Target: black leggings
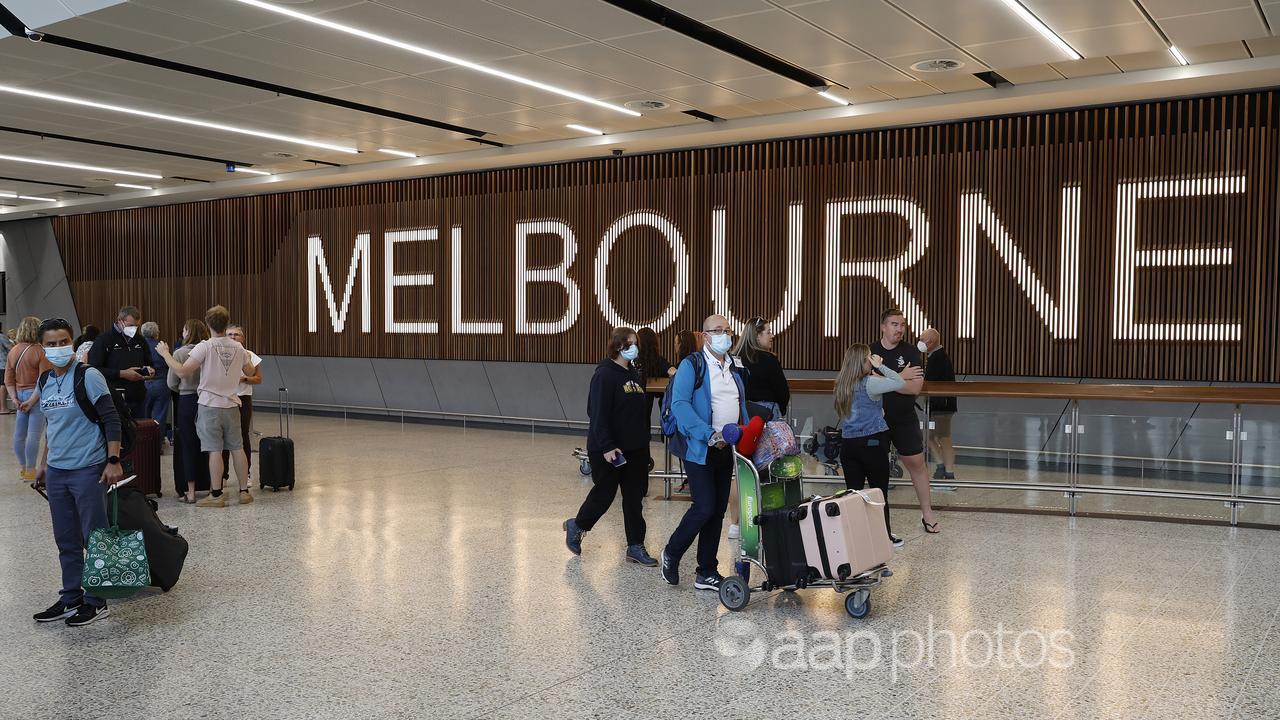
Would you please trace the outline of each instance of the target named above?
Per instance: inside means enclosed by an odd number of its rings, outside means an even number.
[[[622,451],[627,463],[617,468],[600,455],[589,455],[594,485],[581,506],[575,519],[578,526],[585,531],[590,531],[609,508],[621,487],[625,534],[628,545],[643,545],[646,533],[646,525],[643,515],[642,504],[648,489],[648,463],[651,456],[647,447],[643,449]]]
[[[886,528],[891,531],[888,501],[890,471],[888,450],[889,440],[888,432],[859,438],[842,438],[840,459],[847,487],[852,490],[861,490],[867,485],[881,490],[885,500],[884,512]]]

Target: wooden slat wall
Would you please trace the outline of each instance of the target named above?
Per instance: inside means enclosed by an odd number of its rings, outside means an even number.
[[[892,302],[881,284],[861,278],[842,281],[839,338],[823,338],[823,256],[826,202],[845,199],[909,198],[925,210],[931,228],[928,252],[902,276],[965,374],[1275,382],[1280,338],[1280,243],[1277,239],[1277,95],[1265,91],[617,158],[56,218],[54,225],[81,322],[107,323],[121,303],[137,304],[170,335],[184,319],[219,301],[249,327],[252,347],[268,354],[592,362],[598,357],[608,331],[593,286],[596,250],[608,226],[627,212],[650,209],[675,223],[689,251],[689,294],[682,311],[663,336],[668,349],[678,328],[696,328],[710,309],[712,210],[726,208],[728,297],[736,317],[779,314],[786,275],[789,204],[803,203],[803,294],[796,322],[776,340],[783,362],[789,368],[834,370],[847,343],[874,339],[878,312]],[[1114,340],[1112,324],[1117,182],[1198,177],[1242,173],[1248,186],[1244,195],[1139,202],[1137,248],[1182,249],[1231,245],[1231,266],[1136,269],[1135,314],[1143,322],[1243,324],[1240,342]],[[957,339],[961,195],[980,190],[1049,294],[1057,298],[1061,188],[1072,183],[1081,186],[1079,339],[1055,340],[982,232],[977,246],[974,339]],[[569,331],[546,337],[514,334],[514,230],[516,221],[559,218],[573,228],[579,249],[570,273],[581,289],[581,315]],[[655,318],[666,305],[677,269],[657,231],[641,227],[621,235],[606,278],[614,306],[626,318]],[[321,298],[319,333],[307,333],[306,237],[320,234],[339,303],[356,232],[371,232],[372,333],[360,333],[360,290],[354,291],[344,333],[333,333]],[[439,335],[390,335],[383,332],[383,231],[438,226],[439,242],[398,246],[396,273],[435,272],[435,287],[397,289],[398,320],[438,319]],[[893,258],[907,246],[904,221],[880,214],[845,219],[845,260]],[[450,227],[463,226],[464,318],[501,320],[501,335],[451,334]],[[559,318],[566,300],[557,285],[539,285],[529,290],[532,319]],[[558,261],[546,236],[530,241],[530,266]]]

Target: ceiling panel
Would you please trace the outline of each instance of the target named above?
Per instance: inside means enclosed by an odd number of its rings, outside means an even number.
[[[218,26],[244,31],[289,22],[287,18],[243,4],[224,0],[129,0],[134,4],[199,20]],[[305,12],[312,14],[349,6],[362,4],[363,0],[306,0]]]
[[[274,93],[240,85],[134,63],[115,63],[94,74],[100,77],[119,78],[125,81],[153,86],[160,92],[167,92],[172,89],[185,93],[201,95],[223,104],[238,105],[262,101],[275,96]]]
[[[103,24],[84,18],[77,17],[57,23],[45,30],[51,33],[79,40],[123,49],[148,55],[154,54],[187,44],[183,41]],[[107,59],[95,55],[97,63]]]
[[[1266,36],[1268,33],[1254,7],[1250,6],[1229,10],[1185,16],[1164,18],[1158,22],[1173,43],[1179,47],[1205,45]]]
[[[463,112],[467,114],[486,114],[508,112],[517,109],[509,102],[479,94],[433,82],[426,77],[402,77],[366,84],[365,87],[380,91],[417,99]],[[432,119],[443,119],[438,116]]]
[[[990,89],[989,85],[968,73],[958,72],[950,73],[937,73],[927,77],[922,77],[922,81],[944,93],[952,93],[968,91]]]
[[[558,86],[568,90],[592,97],[615,96],[629,94],[644,95],[635,87],[571,67],[542,56],[526,55],[490,62],[486,66],[534,80]],[[438,82],[534,106],[564,102],[565,96],[540,90],[504,79],[461,68],[452,68],[422,75],[422,77]]]
[[[999,73],[1015,85],[1059,80],[1064,76],[1058,72],[1051,66],[1047,64],[1040,64],[1016,68],[1002,68]]]
[[[1144,6],[1151,15],[1158,20],[1168,17],[1251,7],[1252,0],[1142,0]]]
[[[968,45],[964,48],[991,68],[998,68],[1008,66],[1016,67],[1041,62],[1049,62],[1070,59],[1065,52],[1038,34],[1033,37],[1025,37],[1020,39],[979,45]]]
[[[940,94],[940,92],[924,82],[896,82],[876,84],[875,89],[891,97],[900,99]]]
[[[687,85],[696,82],[698,78],[636,56],[623,50],[600,43],[589,43],[542,53],[545,57],[575,68],[607,77],[630,86],[650,88],[674,87]]]
[[[1074,61],[1065,61],[1052,63],[1052,67],[1058,71],[1063,76],[1069,78],[1084,77],[1120,73],[1120,69],[1107,57],[1089,57]]]
[[[1280,2],[1271,2],[1271,0],[1264,0],[1263,9],[1269,23],[1273,29],[1280,28]]]
[[[584,37],[501,6],[478,0],[467,2],[423,2],[419,0],[375,0],[377,3],[436,22],[448,27],[482,36],[492,41],[530,52],[537,52],[582,43]]]
[[[1163,50],[1156,51],[1112,56],[1111,58],[1124,72],[1175,66],[1177,63],[1168,51]]]
[[[309,48],[342,58],[404,74],[414,74],[449,67],[445,62],[341,33],[327,30],[299,22],[290,22],[256,30],[252,34],[280,41],[284,44]],[[509,54],[517,54],[513,49]]]
[[[706,83],[684,87],[662,89],[662,95],[676,100],[698,109],[712,105],[731,104],[738,104],[756,99],[744,94],[735,92],[720,86]]]
[[[308,73],[337,80],[343,83],[357,84],[397,77],[400,73],[380,67],[339,57],[325,52],[300,47],[250,33],[235,33],[201,45],[205,47],[271,66],[287,68],[304,68]]]
[[[298,65],[285,66],[265,64],[247,57],[220,51],[204,45],[190,45],[160,55],[164,58],[201,67],[218,69],[225,72],[314,92],[323,92],[349,83],[298,69]]]
[[[881,82],[889,82],[906,81],[911,79],[910,71],[903,71],[895,69],[894,65],[874,60],[810,68],[813,72],[851,88]]]
[[[669,8],[703,22],[708,22],[722,18],[770,10],[772,6],[763,0],[663,0],[662,4]]]
[[[1099,57],[1115,54],[1157,50],[1164,48],[1163,42],[1149,24],[1144,22],[1117,25],[1059,33],[1065,41],[1086,58]]]
[[[333,97],[349,100],[434,120],[444,121],[467,113],[456,108],[451,108],[445,105],[424,100],[421,96],[413,97],[383,91],[373,87],[357,85],[336,89],[326,93]],[[504,110],[510,109],[499,102],[494,107]],[[397,80],[408,80],[412,84],[413,78],[401,78]],[[420,89],[421,85],[409,85]]]
[[[1267,37],[1269,38],[1251,39],[1246,42],[1254,56],[1264,56],[1280,54],[1280,37]]]
[[[45,43],[33,43],[24,38],[7,36],[0,40],[0,54],[3,58],[1,67],[8,71],[8,58],[13,58],[51,68],[50,73],[99,69],[107,60],[97,55]]]
[[[951,50],[950,45],[915,21],[881,0],[827,0],[793,7],[791,11],[817,24],[852,43],[866,52],[878,57],[887,57],[939,50]]]
[[[719,20],[711,23],[714,27],[757,47],[803,67],[817,66],[865,60],[868,56],[829,34],[798,18],[781,10],[765,12]]]
[[[223,26],[207,23],[199,20],[144,6],[135,2],[125,2],[94,13],[90,19],[94,22],[170,38],[186,43],[197,43],[207,41],[227,34],[232,31]]]
[[[1231,42],[1195,47],[1179,48],[1191,63],[1215,62],[1249,58],[1249,54],[1245,47],[1245,42],[1236,40]]]
[[[911,66],[917,62],[940,58],[945,58],[961,62],[962,66],[956,70],[948,72],[959,72],[969,74],[985,71],[988,67],[960,52],[954,51],[946,53],[927,52],[889,58],[885,61],[902,71],[902,75],[888,74],[888,69],[884,70],[885,75],[883,81],[908,81],[912,79],[927,79],[935,76],[939,73],[913,70]]]
[[[789,97],[802,94],[811,94],[815,91],[789,79],[776,75],[770,74],[747,78],[726,81],[719,84],[736,92],[761,100]]]
[[[601,39],[646,32],[655,28],[654,24],[635,15],[613,7],[597,0],[488,0],[494,3],[590,38]]]
[[[763,71],[760,67],[679,34],[665,30],[611,39],[609,45],[625,50],[666,67],[672,68],[694,78],[712,82],[757,75]],[[656,87],[659,81],[640,83],[644,87]],[[679,86],[679,82],[663,86]]]
[[[1004,41],[1036,35],[1036,32],[1018,18],[999,0],[896,0],[897,5],[941,34],[953,43],[964,46]]]
[[[1127,0],[1071,0],[1067,2],[1060,0],[1021,0],[1040,20],[1060,35],[1067,32],[1140,22],[1146,22],[1140,12]]]

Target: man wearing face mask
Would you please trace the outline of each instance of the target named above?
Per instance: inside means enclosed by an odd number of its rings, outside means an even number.
[[[113,392],[123,393],[131,418],[135,419],[148,417],[146,410],[146,382],[155,372],[151,364],[150,349],[138,331],[140,312],[136,306],[126,306],[121,308],[112,327],[101,333],[94,342],[89,353],[88,364],[101,372]]]
[[[733,450],[720,434],[724,425],[744,423],[747,414],[740,361],[729,355],[733,340],[728,320],[721,315],[712,315],[703,322],[704,349],[683,359],[672,381],[671,409],[679,430],[670,442],[671,452],[683,458],[692,504],[671,536],[661,558],[662,576],[668,584],[675,585],[679,583],[678,568],[682,557],[697,538],[697,569],[694,585],[696,589],[718,591],[722,578],[718,571],[717,553],[734,471]]]

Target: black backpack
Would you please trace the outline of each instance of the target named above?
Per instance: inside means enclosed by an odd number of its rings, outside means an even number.
[[[122,392],[109,388],[109,394],[120,420],[121,430],[121,458],[127,457],[132,450],[136,440],[136,427],[133,422]],[[105,427],[93,403],[89,400],[85,383],[85,370],[90,368],[75,363],[69,372],[73,375],[73,391],[77,404],[87,419],[99,426],[105,438]],[[43,396],[48,379],[54,371],[48,370],[41,375],[38,386]]]

